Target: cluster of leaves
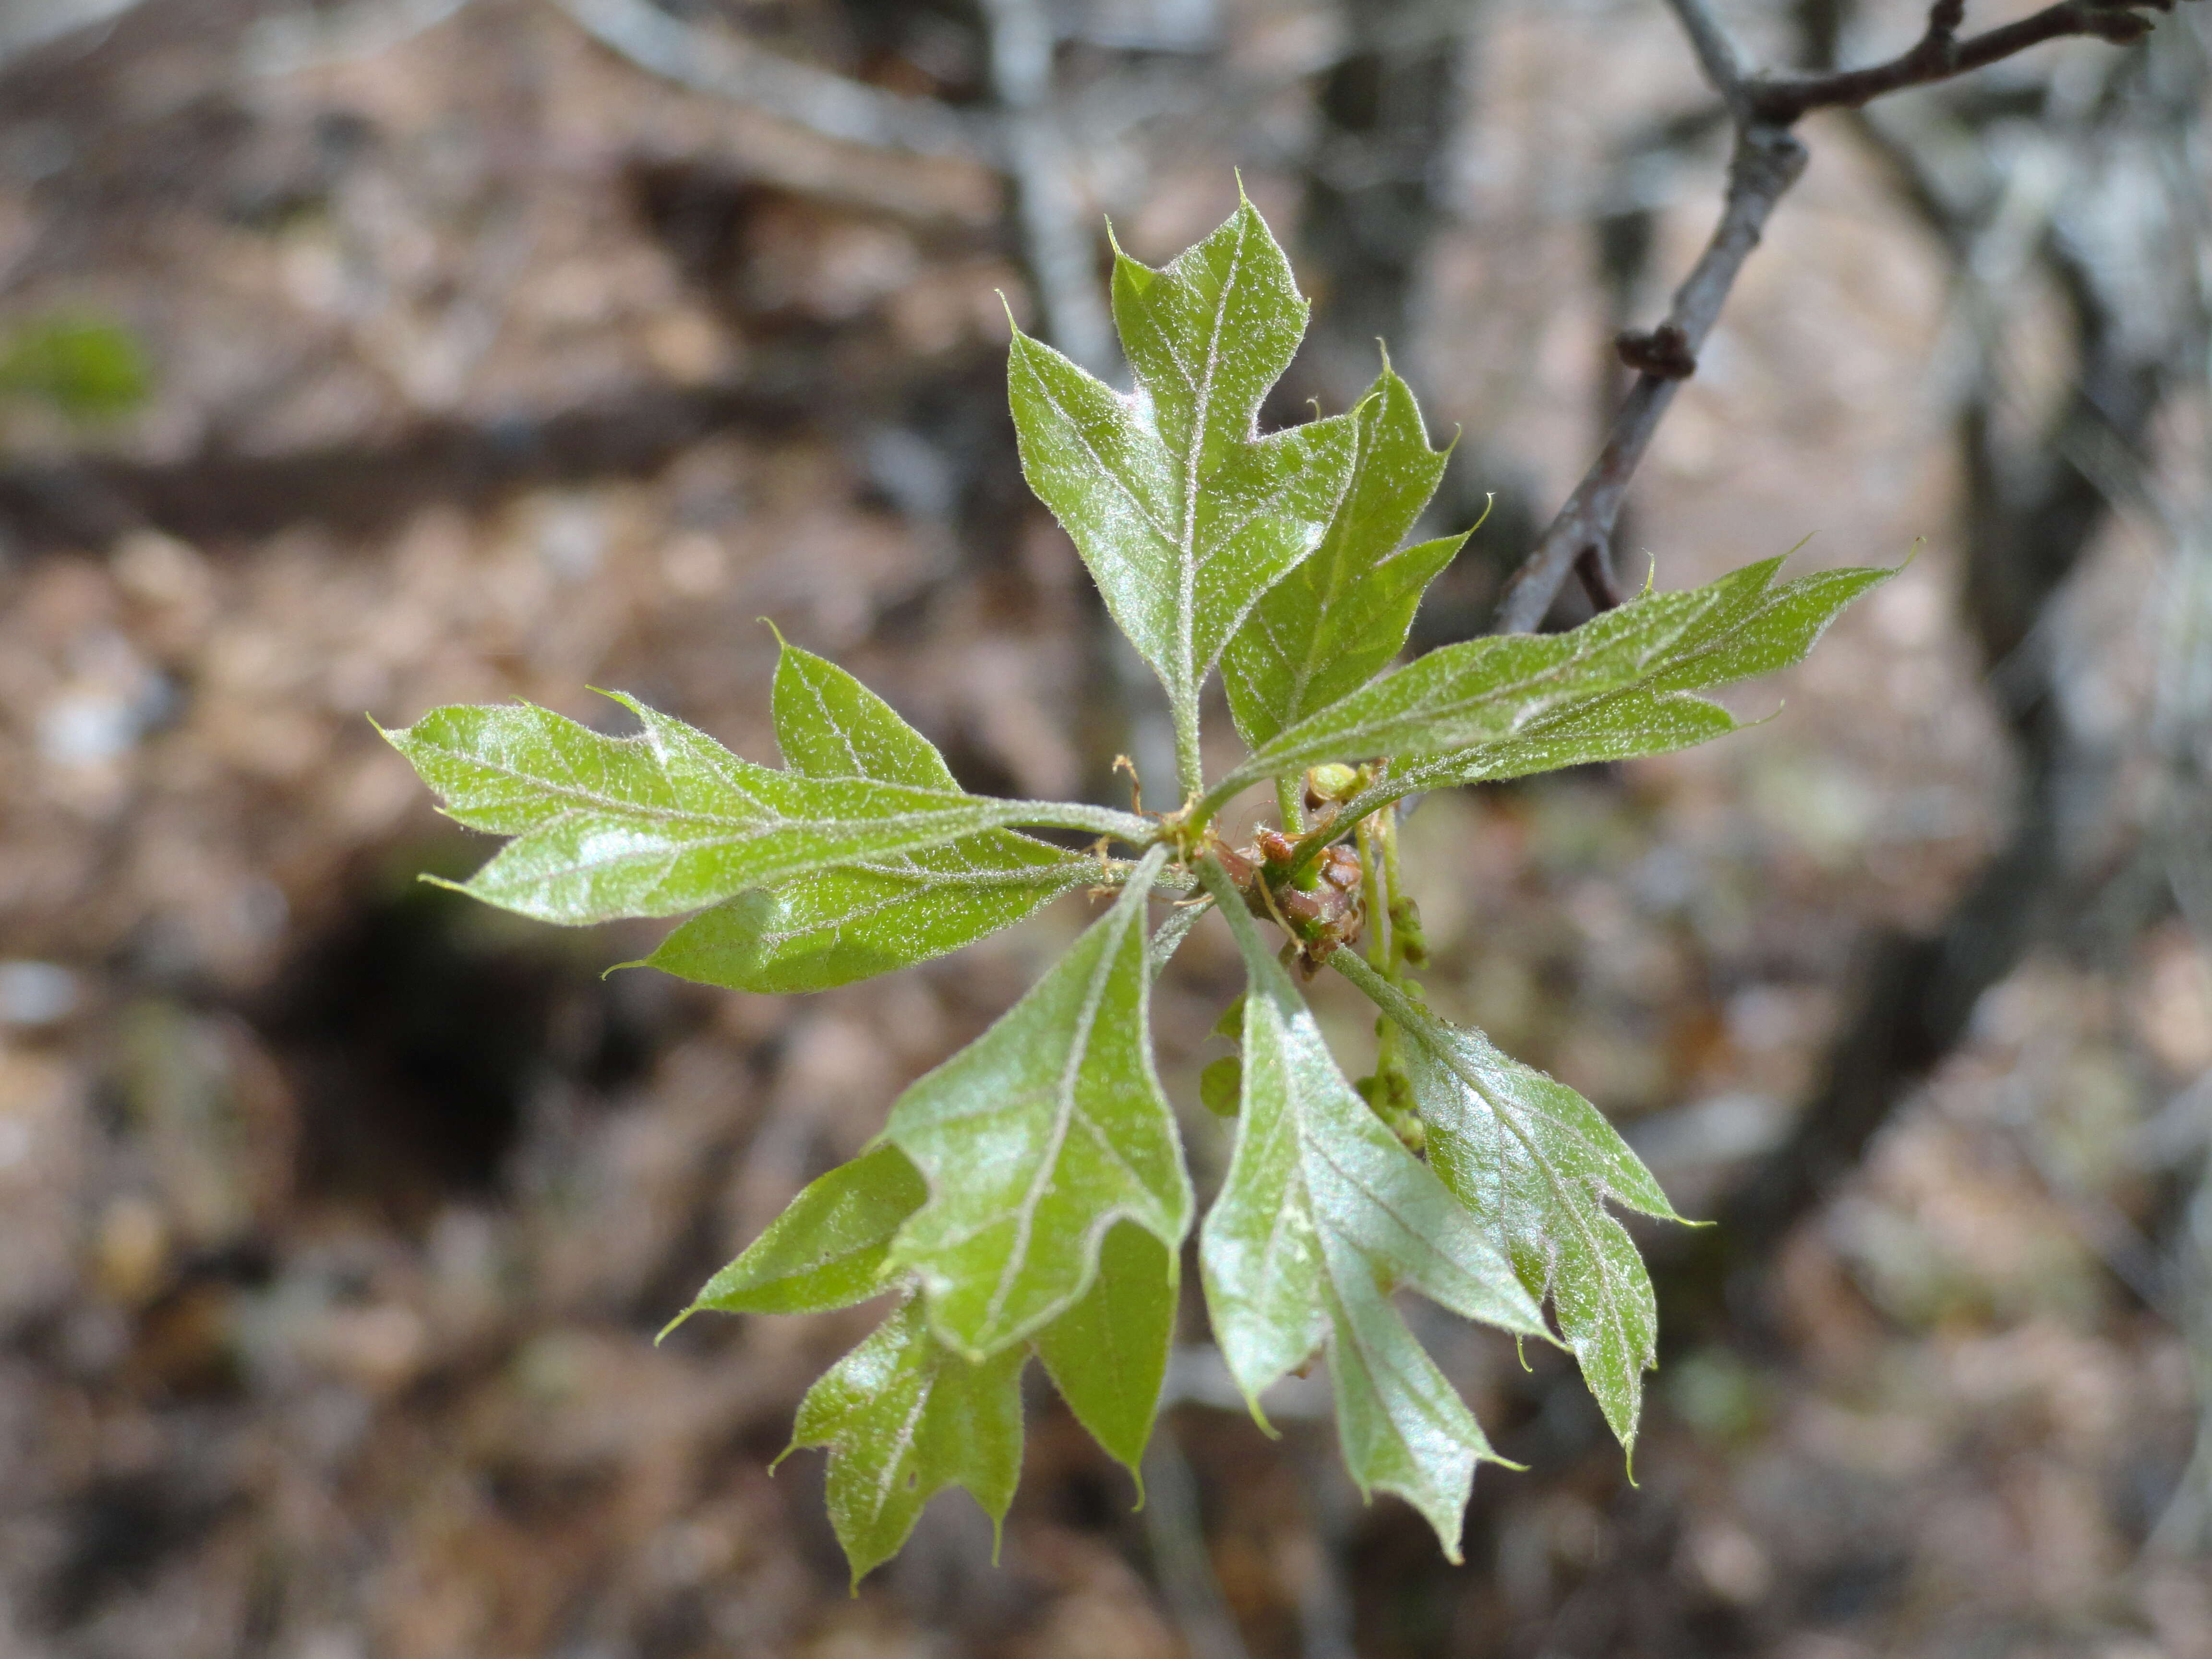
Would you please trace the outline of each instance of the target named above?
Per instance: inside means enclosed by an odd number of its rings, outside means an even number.
[[[1175,1330],[1178,1273],[1195,1207],[1174,1112],[1154,1071],[1147,1014],[1152,982],[1209,901],[1235,931],[1249,989],[1227,1021],[1239,1061],[1207,1103],[1236,1117],[1234,1154],[1197,1246],[1214,1340],[1256,1416],[1268,1387],[1325,1350],[1346,1461],[1357,1480],[1414,1503],[1454,1559],[1474,1466],[1492,1449],[1392,1301],[1411,1289],[1475,1322],[1571,1348],[1614,1431],[1631,1445],[1656,1329],[1651,1283],[1612,1205],[1672,1217],[1651,1176],[1587,1100],[1428,1012],[1407,974],[1411,906],[1398,890],[1392,804],[1409,792],[1671,750],[1735,729],[1734,717],[1698,692],[1793,662],[1880,571],[1840,570],[1783,582],[1771,560],[1692,592],[1643,596],[1567,634],[1453,644],[1391,672],[1423,591],[1465,538],[1404,544],[1443,472],[1410,392],[1388,366],[1355,410],[1262,436],[1258,410],[1301,339],[1307,310],[1260,215],[1249,206],[1161,270],[1116,254],[1112,303],[1136,384],[1125,396],[1018,331],[1011,349],[1010,396],[1028,480],[1071,535],[1118,623],[1158,675],[1176,719],[1183,806],[1166,817],[964,793],[929,743],[843,670],[785,644],[772,691],[782,770],[743,760],[685,724],[623,698],[643,730],[613,738],[532,706],[441,708],[391,738],[462,823],[513,838],[464,888],[489,902],[563,924],[696,911],[647,960],[690,979],[764,993],[831,988],[955,950],[1081,886],[1121,890],[1045,978],[981,1037],[905,1091],[861,1157],[820,1178],[701,1293],[692,1310],[799,1313],[897,1297],[884,1323],[816,1384],[800,1408],[793,1445],[830,1449],[829,1505],[856,1577],[896,1552],[932,1493],[957,1484],[1002,1517],[1021,1462],[1020,1372],[1033,1352],[1099,1443],[1134,1471],[1151,1431]],[[1370,946],[1329,958],[1378,1003],[1386,1060],[1358,1087],[1345,1077],[1255,913],[1282,913],[1214,830],[1231,796],[1274,781],[1285,818],[1265,881],[1309,884],[1332,844],[1359,833]],[[1247,758],[1217,781],[1200,765],[1200,691],[1219,666]],[[1127,857],[1085,857],[1019,832],[1044,827],[1111,838]],[[1300,787],[1317,766],[1347,781],[1310,824]],[[1151,902],[1201,887],[1152,933]]]

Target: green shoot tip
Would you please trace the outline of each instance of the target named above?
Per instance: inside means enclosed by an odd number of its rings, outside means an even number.
[[[681,1312],[668,1322],[653,1339],[653,1345],[656,1348],[672,1333],[698,1310],[700,1304],[695,1304]],[[617,964],[622,967],[638,964]]]

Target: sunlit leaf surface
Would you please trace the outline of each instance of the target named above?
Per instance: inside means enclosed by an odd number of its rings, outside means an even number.
[[[933,1327],[943,1340],[975,1359],[1001,1351],[1072,1306],[1090,1286],[1107,1227],[1126,1218],[1173,1249],[1188,1231],[1192,1199],[1172,1112],[1154,1074],[1147,1018],[1150,988],[1146,913],[1152,878],[1164,864],[1164,848],[1147,856],[1116,902],[1021,1001],[975,1042],[910,1087],[895,1104],[885,1133],[925,1174],[932,1196],[900,1233],[893,1258],[921,1276]]]
[[[1363,686],[1402,649],[1424,589],[1458,551],[1464,533],[1400,548],[1443,475],[1447,455],[1431,450],[1417,404],[1405,383],[1386,367],[1357,413],[1357,447],[1351,478],[1319,549],[1268,590],[1233,637],[1222,662],[1230,704],[1239,731],[1249,744],[1260,744],[1317,709]]]
[[[727,900],[682,924],[647,960],[648,964],[690,980],[754,992],[786,993],[830,988],[950,952],[1024,918],[1060,893],[1098,878],[1097,862],[1008,830],[995,829],[927,848],[820,870]],[[934,790],[956,791],[958,786],[935,748],[856,678],[819,657],[786,645],[779,656],[772,705],[780,746],[793,773],[816,778],[856,778]]]

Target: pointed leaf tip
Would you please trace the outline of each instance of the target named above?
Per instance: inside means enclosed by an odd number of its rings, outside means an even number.
[[[894,1147],[880,1145],[810,1182],[751,1245],[707,1282],[679,1321],[702,1309],[727,1312],[787,1313],[823,1311],[858,1304],[891,1289],[885,1271],[892,1237],[926,1197],[926,1188],[910,1163]]]
[[[1165,685],[1181,732],[1194,731],[1199,690],[1230,638],[1267,587],[1314,550],[1341,494],[1351,458],[1350,417],[1340,416],[1261,437],[1256,422],[1261,399],[1291,361],[1309,310],[1264,220],[1241,193],[1237,210],[1216,231],[1157,270],[1115,247],[1111,290],[1113,313],[1136,387],[1126,399],[1049,348],[1024,344],[1009,356],[1009,393],[1027,480],[1074,540],[1115,620]]]
[[[832,1523],[849,1562],[854,1584],[902,1547],[930,1498],[950,1485],[962,1486],[974,1496],[998,1529],[1010,1504],[1020,1472],[1023,1427],[1018,1381],[1026,1351],[1015,1348],[981,1365],[972,1365],[934,1341],[917,1303],[909,1301],[814,1384],[799,1406],[793,1446],[826,1447],[830,1450],[827,1493]]]
[[[1142,1458],[1153,1426],[1174,1337],[1178,1270],[1176,1254],[1142,1228],[1126,1222],[1113,1226],[1101,1248],[1097,1278],[1085,1298],[1039,1333],[1034,1344],[1039,1357],[1077,1418],[1106,1451],[1129,1471],[1137,1482],[1139,1507],[1143,1501]]]

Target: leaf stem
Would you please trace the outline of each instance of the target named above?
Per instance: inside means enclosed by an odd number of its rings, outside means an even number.
[[[1392,904],[1395,891],[1390,866],[1395,862],[1383,850],[1377,817],[1364,817],[1358,822],[1357,834],[1362,865],[1363,898],[1369,926],[1368,961],[1372,969],[1394,983],[1399,979],[1392,919]],[[1387,1019],[1379,1023],[1375,1074],[1379,1084],[1395,1069],[1397,1026]],[[1335,955],[1353,954],[1339,951]]]
[[[1387,894],[1393,903],[1405,894],[1400,857],[1399,817],[1394,801],[1392,807],[1377,814],[1378,834],[1384,860],[1384,877]],[[1394,953],[1400,945],[1395,912],[1393,915],[1393,936]],[[1394,964],[1401,958],[1393,954]]]
[[[1368,959],[1380,971],[1394,978],[1389,907],[1392,894],[1388,884],[1386,868],[1372,820],[1363,818],[1358,823],[1356,832],[1362,867],[1362,900],[1370,930],[1367,945]]]
[[[1303,833],[1305,828],[1301,786],[1297,779],[1281,775],[1274,780],[1279,818],[1284,831],[1295,836]]]
[[[1314,827],[1296,843],[1285,879],[1295,879],[1308,869],[1332,842],[1340,836],[1346,826],[1354,826],[1370,815],[1420,787],[1418,773],[1383,776]]]
[[[1010,804],[1023,809],[1020,817],[1013,821],[1027,826],[1068,829],[1107,836],[1140,848],[1151,847],[1160,839],[1158,824],[1152,819],[1113,809],[1069,802],[1018,801]]]
[[[1331,954],[1327,962],[1370,998],[1396,1025],[1415,1034],[1429,1016],[1413,999],[1355,952],[1341,951]]]
[[[1182,801],[1188,802],[1204,797],[1206,791],[1201,750],[1200,712],[1197,694],[1194,692],[1172,697],[1179,790]],[[1212,814],[1209,811],[1195,820],[1201,823]]]

